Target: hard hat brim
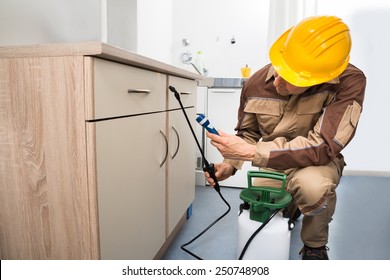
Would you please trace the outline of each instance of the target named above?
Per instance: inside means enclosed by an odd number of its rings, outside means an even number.
[[[285,80],[291,84],[298,87],[306,87],[315,85],[327,82],[337,77],[344,71],[347,66],[349,62],[350,56],[345,59],[344,63],[334,71],[328,75],[321,74],[316,76],[316,73],[310,73],[310,75],[296,72],[288,65],[283,57],[283,53],[284,45],[290,32],[294,28],[292,27],[281,35],[274,43],[271,47],[269,52],[269,56],[272,64],[276,72]]]

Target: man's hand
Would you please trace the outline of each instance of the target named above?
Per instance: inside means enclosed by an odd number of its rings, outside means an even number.
[[[256,151],[256,145],[250,144],[238,136],[227,134],[219,130],[218,131],[219,135],[211,134],[213,133],[206,132],[206,136],[211,139],[210,143],[218,149],[222,156],[226,159],[242,160],[249,161],[253,161]]]
[[[216,177],[218,181],[222,181],[228,178],[233,175],[234,171],[233,165],[232,167],[231,165],[224,163],[216,163],[218,164],[214,164],[214,168]],[[213,187],[215,186],[215,183],[213,179],[211,178],[209,173],[208,172],[204,172],[207,182]]]

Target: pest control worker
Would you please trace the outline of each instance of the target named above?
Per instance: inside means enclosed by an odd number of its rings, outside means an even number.
[[[287,183],[286,188],[291,194],[296,205],[303,215],[301,236],[304,246],[301,251],[302,259],[327,260],[328,225],[331,221],[335,210],[336,198],[336,188],[339,183],[345,163],[341,152],[354,137],[362,108],[366,83],[365,75],[356,66],[349,64],[351,44],[350,29],[341,19],[334,16],[317,16],[307,18],[285,32],[272,46],[269,53],[271,64],[265,66],[247,80],[242,90],[238,114],[237,135],[229,135],[219,130],[220,136],[207,133],[208,137],[224,158],[223,163],[215,164],[216,178],[221,181],[233,175],[242,165],[243,161],[251,161],[252,165],[267,170],[287,173]],[[206,171],[206,180],[213,186],[214,182]]]

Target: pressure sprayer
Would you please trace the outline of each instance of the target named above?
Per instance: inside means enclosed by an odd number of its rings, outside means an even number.
[[[289,259],[290,235],[290,230],[293,223],[291,219],[287,222],[280,212],[281,209],[287,207],[291,200],[291,195],[285,191],[286,175],[274,172],[273,173],[256,171],[248,171],[248,189],[244,189],[240,194],[240,198],[245,202],[240,207],[238,239],[237,246],[237,255],[239,255],[239,259],[257,259]],[[231,207],[221,193],[219,184],[215,174],[214,165],[208,162],[200,145],[180,99],[180,95],[173,86],[169,86],[169,90],[174,93],[175,97],[178,101],[203,159],[204,165],[203,170],[208,172],[215,183],[214,189],[215,189],[228,208],[224,213],[190,241],[182,245],[181,249],[197,259],[202,260],[203,259],[185,248],[196,240],[230,212]],[[282,185],[281,189],[264,186],[259,187],[251,185],[253,177],[273,179],[282,181]],[[205,116],[201,114],[197,118],[197,122],[211,133],[218,134],[217,130],[213,127]],[[267,228],[264,227],[268,224]]]
[[[286,208],[290,203],[292,199],[291,195],[285,190],[286,180],[286,175],[282,173],[272,172],[252,171],[248,171],[248,188],[241,191],[240,198],[245,202],[240,205],[240,211],[238,219],[237,259],[264,260],[288,260],[289,258],[291,229],[293,225],[289,219],[283,216],[281,209]],[[281,188],[264,186],[253,186],[253,178],[263,178],[281,181]]]

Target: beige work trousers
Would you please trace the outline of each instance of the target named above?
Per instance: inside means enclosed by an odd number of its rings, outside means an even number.
[[[345,164],[343,159],[336,158],[325,166],[313,166],[302,168],[291,169],[283,171],[287,176],[286,190],[292,195],[293,201],[300,210],[303,215],[301,234],[301,239],[305,245],[316,248],[328,244],[329,224],[335,211],[336,203],[336,187],[338,186],[342,173]],[[270,179],[256,178],[254,185],[265,185],[278,187],[280,183],[274,180],[271,183]],[[277,170],[271,170],[275,171],[282,172]]]

